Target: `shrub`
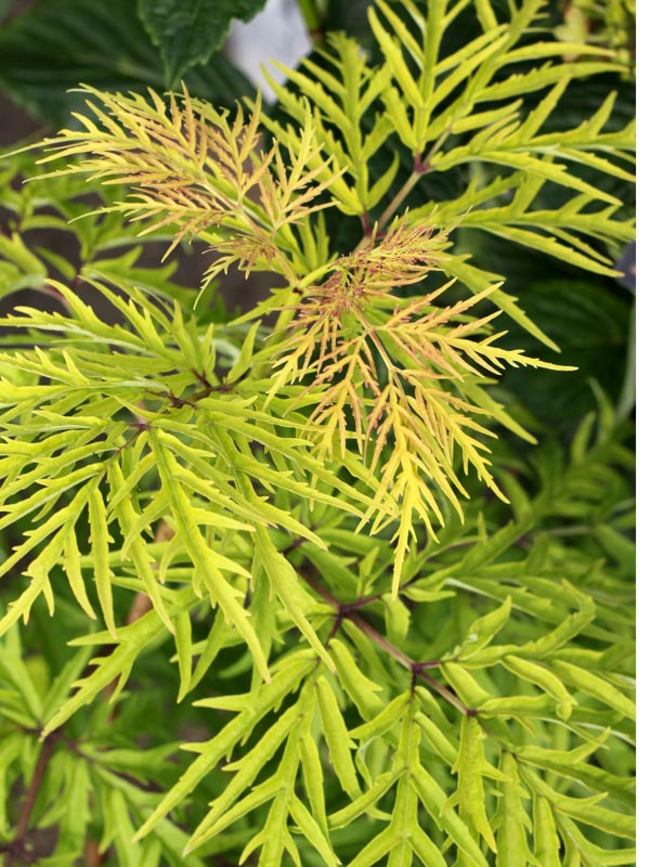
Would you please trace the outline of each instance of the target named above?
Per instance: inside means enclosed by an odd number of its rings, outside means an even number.
[[[1,621],[2,751],[6,795],[21,794],[0,818],[9,863],[207,864],[211,863],[395,865],[592,865],[633,863],[632,700],[633,579],[630,428],[596,385],[595,406],[566,443],[542,428],[498,381],[508,367],[544,368],[565,379],[572,367],[547,360],[557,344],[526,313],[503,280],[467,251],[467,232],[481,233],[605,277],[617,276],[609,255],[634,232],[611,185],[631,182],[632,125],[612,124],[615,92],[591,116],[563,129],[554,118],[573,81],[625,71],[608,48],[556,41],[538,31],[544,0],[526,0],[504,17],[497,3],[377,2],[368,13],[376,49],[364,53],[352,36],[337,33],[281,85],[269,76],[279,104],[271,113],[258,98],[229,112],[180,92],[124,95],[84,86],[85,110],[69,128],[46,140],[36,166],[24,150],[4,160],[4,204],[13,213],[11,231],[0,239],[0,277],[7,293],[31,286],[50,296],[50,305],[17,305],[3,318],[0,527],[11,541],[0,574],[12,576]],[[220,276],[229,270],[272,274],[275,288],[253,308],[230,317],[217,302]],[[210,252],[200,291],[174,283],[174,252],[194,240]],[[67,231],[79,246],[69,258],[31,244],[31,233],[44,227]],[[541,360],[517,348],[496,323],[498,315],[539,342]],[[172,264],[146,266],[142,246],[162,239]],[[436,199],[420,203],[412,197],[426,183],[438,183]],[[469,27],[459,45],[456,17]],[[19,175],[40,176],[19,189]],[[55,829],[44,843],[34,829]]]

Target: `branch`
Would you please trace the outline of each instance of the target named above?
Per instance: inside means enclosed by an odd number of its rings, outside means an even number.
[[[84,855],[86,867],[101,867],[105,862],[105,857],[99,850],[99,844],[96,840],[89,839],[86,843]]]
[[[33,775],[22,804],[14,836],[12,840],[0,847],[0,851],[4,850],[7,854],[6,867],[10,867],[14,864],[32,863],[33,855],[27,847],[27,837],[32,812],[40,791],[48,765],[55,751],[59,734],[58,730],[51,733],[44,740],[34,771]]]
[[[429,163],[442,147],[450,134],[450,130],[446,128],[423,159],[421,154],[415,154],[411,175],[395,195],[379,218],[378,223],[378,229],[383,229],[403,203],[422,177],[432,171]]]
[[[360,603],[371,601],[375,597],[369,597],[349,603],[344,603],[337,599],[328,589],[324,588],[310,576],[303,573],[299,573],[309,586],[335,609],[336,615],[335,630],[342,619],[347,619],[363,632],[373,643],[410,672],[414,681],[418,678],[425,683],[464,715],[470,717],[476,715],[476,710],[467,706],[447,687],[428,673],[427,669],[438,665],[438,661],[420,662],[414,660],[380,633],[370,624],[358,614],[357,609]]]
[[[23,839],[28,830],[30,817],[43,780],[46,769],[55,750],[57,737],[57,732],[53,732],[44,741],[34,772],[31,782],[24,799],[16,830],[15,839]]]

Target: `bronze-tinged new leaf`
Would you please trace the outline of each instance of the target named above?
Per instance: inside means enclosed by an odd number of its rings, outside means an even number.
[[[492,473],[487,441],[495,436],[489,425],[490,411],[500,413],[499,421],[514,425],[500,407],[494,407],[483,386],[510,365],[567,369],[497,346],[502,333],[492,331],[492,323],[499,311],[473,317],[474,308],[498,287],[443,306],[444,293],[452,291],[453,282],[413,300],[399,296],[399,288],[419,283],[431,273],[444,271],[448,239],[428,224],[412,225],[397,220],[383,237],[371,236],[353,253],[333,261],[325,281],[305,289],[285,337],[275,351],[275,389],[305,381],[316,443],[320,456],[344,458],[351,442],[382,480],[365,517],[375,531],[391,520],[390,497],[400,504],[401,519],[395,534],[393,593],[398,589],[405,557],[415,536],[414,523],[420,520],[435,539],[434,523],[444,524],[443,501],[447,500],[462,515],[461,498],[467,495],[457,464],[467,473],[470,467],[497,496],[506,499]]]

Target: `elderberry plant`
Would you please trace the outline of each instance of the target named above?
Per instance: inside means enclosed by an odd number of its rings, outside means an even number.
[[[16,304],[4,318],[0,366],[0,529],[10,535],[0,574],[10,581],[0,622],[1,848],[10,863],[155,865],[232,863],[484,867],[633,864],[633,577],[630,431],[596,385],[597,411],[586,417],[567,446],[550,436],[536,449],[518,450],[516,438],[533,443],[525,413],[496,384],[507,367],[530,366],[572,376],[569,368],[515,349],[497,322],[510,319],[540,341],[540,352],[559,348],[526,314],[501,277],[472,260],[459,241],[470,228],[601,275],[616,275],[610,256],[634,231],[609,182],[629,182],[634,129],[610,124],[617,94],[574,128],[557,129],[555,112],[574,81],[623,71],[612,51],[597,45],[556,41],[545,23],[545,0],[510,3],[507,17],[489,0],[376,1],[369,13],[375,54],[337,33],[281,85],[269,74],[278,104],[272,113],[258,99],[229,112],[181,92],[125,95],[84,87],[87,110],[45,143],[36,161],[23,151],[2,162],[2,203],[13,217],[0,242],[2,294],[36,289],[50,304]],[[218,313],[219,279],[230,269],[274,275],[269,297],[234,318]],[[209,251],[201,288],[174,283],[175,255],[192,240]],[[43,227],[70,234],[79,249],[69,258],[31,242]],[[417,185],[448,176],[463,188],[414,206]],[[458,16],[468,16],[476,34],[460,45],[448,36]],[[144,264],[143,247],[165,241],[168,264]],[[39,656],[22,651],[36,627],[50,636]]]

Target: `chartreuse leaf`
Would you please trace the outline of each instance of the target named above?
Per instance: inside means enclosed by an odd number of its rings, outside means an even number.
[[[115,644],[115,648],[107,655],[100,655],[91,660],[94,670],[73,684],[76,688],[76,692],[62,703],[47,720],[43,730],[44,737],[62,725],[83,706],[93,701],[100,692],[112,683],[117,682],[116,688],[112,691],[111,701],[115,701],[126,684],[134,664],[138,657],[149,644],[166,631],[156,612],[149,612],[131,624],[116,629],[115,636],[108,632],[90,634],[74,641],[76,645],[90,645]],[[170,606],[170,614],[180,612],[188,608],[195,602],[195,598],[190,590],[183,590],[175,596]]]
[[[330,643],[329,648],[336,667],[337,674],[343,690],[350,698],[364,719],[376,716],[382,710],[382,702],[377,693],[381,693],[381,687],[362,672],[349,649],[345,643],[335,638]]]
[[[226,766],[226,770],[236,771],[236,775],[221,796],[212,804],[212,808],[190,840],[189,849],[202,844],[252,809],[271,800],[263,828],[248,844],[244,851],[247,855],[261,846],[259,862],[270,865],[281,863],[284,849],[292,855],[297,851],[287,824],[290,815],[296,823],[299,830],[320,855],[328,866],[340,863],[332,849],[326,833],[308,811],[293,789],[299,768],[302,743],[310,739],[309,732],[315,703],[313,683],[304,684],[297,702],[282,714],[244,758]],[[273,776],[257,786],[246,797],[241,796],[284,743],[284,752],[277,769]]]
[[[340,810],[329,819],[333,828],[342,827],[378,805],[385,794],[395,786],[395,799],[392,814],[378,814],[390,821],[388,827],[369,842],[352,863],[363,864],[375,864],[386,854],[394,864],[412,863],[414,855],[425,863],[440,864],[446,863],[440,850],[433,841],[430,834],[421,828],[418,816],[418,804],[422,805],[438,826],[458,848],[461,857],[466,857],[469,864],[486,867],[487,863],[469,827],[453,809],[445,792],[424,767],[421,761],[421,741],[428,725],[432,725],[419,708],[419,700],[413,693],[407,692],[398,696],[374,719],[352,730],[351,735],[362,744],[371,744],[386,737],[387,733],[397,734],[397,748],[391,770],[381,773],[365,792],[355,798],[350,805]],[[445,752],[450,751],[455,755],[453,748],[441,734],[446,744]]]
[[[455,655],[456,659],[463,660],[469,658],[484,647],[492,642],[493,638],[506,624],[510,616],[512,606],[510,597],[508,597],[503,605],[483,617],[476,620],[469,628],[467,637]]]
[[[332,688],[325,677],[319,677],[316,682],[318,702],[323,729],[329,752],[330,760],[342,788],[352,799],[361,794],[351,752],[352,741],[339,708],[337,699]]]
[[[207,638],[201,648],[199,658],[194,668],[190,684],[190,689],[195,689],[208,672],[223,648],[235,642],[235,638],[226,626],[223,616],[220,611],[214,619]],[[197,646],[195,643],[192,647],[192,653],[197,654]]]
[[[40,720],[43,710],[43,703],[21,654],[21,646],[19,632],[15,627],[5,638],[2,643],[2,660],[0,664],[0,672],[3,680],[14,688],[21,698],[24,705],[23,709],[33,721]]]
[[[574,637],[584,630],[595,617],[596,607],[593,598],[586,595],[567,585],[569,590],[574,597],[578,605],[578,610],[569,616],[556,628],[543,637],[528,643],[519,648],[519,653],[539,659],[549,656],[562,647]]]
[[[312,604],[309,596],[300,583],[294,568],[274,547],[267,531],[261,528],[256,535],[256,543],[258,547],[261,564],[267,574],[270,586],[279,599],[291,618],[326,664],[331,668],[332,664],[326,650],[312,626],[307,616],[307,612]]]
[[[511,671],[523,679],[531,682],[538,686],[550,695],[557,701],[556,708],[557,714],[561,719],[566,720],[571,716],[572,710],[576,703],[562,682],[552,671],[537,663],[511,656],[506,656],[502,663]]]
[[[506,778],[500,787],[502,793],[496,838],[497,848],[497,864],[501,867],[514,867],[520,865],[535,864],[535,857],[531,852],[528,845],[528,833],[531,829],[531,822],[523,799],[530,798],[520,782],[516,760],[511,754],[503,753],[500,769]]]
[[[394,699],[375,717],[371,720],[356,728],[350,733],[352,737],[364,739],[371,737],[379,737],[386,733],[397,722],[403,718],[404,713],[410,702],[410,697],[408,692],[398,696]]]
[[[47,576],[42,575],[31,581],[28,587],[15,599],[8,603],[7,609],[0,621],[0,635],[4,635],[12,627],[22,618],[25,623],[28,623],[31,608],[42,593],[49,592]]]
[[[92,609],[86,593],[82,578],[78,573],[78,560],[75,556],[75,550],[69,564],[64,560],[64,555],[70,547],[69,537],[75,530],[76,523],[87,502],[89,493],[92,488],[92,483],[86,488],[82,488],[68,505],[33,529],[27,532],[25,541],[15,547],[13,554],[6,558],[0,568],[0,574],[20,562],[24,556],[45,540],[50,538],[38,555],[31,560],[25,571],[31,580],[29,585],[19,598],[10,604],[5,616],[0,621],[0,634],[4,633],[20,617],[27,621],[32,606],[41,594],[45,596],[51,614],[55,605],[49,576],[51,572],[62,560],[74,595],[87,613],[92,614]],[[106,603],[110,588],[110,583],[106,587],[106,576],[103,577],[102,586]],[[100,562],[103,557],[101,543],[99,549]],[[87,478],[91,473],[84,472],[82,478]],[[112,617],[112,609],[107,616]],[[28,511],[32,508],[31,502]]]
[[[635,863],[637,854],[634,848],[622,847],[613,851],[608,851],[590,842],[580,830],[576,823],[566,817],[558,816],[558,824],[561,829],[566,849],[567,855],[574,860],[578,857],[582,859],[596,859],[596,863],[601,863],[605,865],[622,865]]]
[[[299,719],[300,707],[296,703],[288,709],[265,733],[252,750],[246,754],[245,759],[226,765],[226,770],[237,773],[217,801],[212,802],[210,810],[195,831],[195,840],[198,844],[221,830],[227,823],[219,821],[253,784],[262,769],[268,764],[287,738]]]
[[[333,851],[329,842],[324,832],[300,800],[295,795],[291,801],[289,809],[291,815],[301,832],[318,853],[328,867],[333,867],[341,863]]]
[[[470,863],[484,867],[488,863],[473,835],[472,831],[449,805],[448,798],[444,791],[439,785],[427,772],[424,768],[420,767],[414,771],[414,783],[422,803],[438,827],[442,829],[456,845]]]
[[[120,790],[114,789],[111,794],[111,817],[114,824],[114,840],[120,862],[129,867],[134,867],[141,862],[142,856],[140,846],[133,841],[133,835],[134,831],[125,796]]]
[[[176,648],[177,652],[180,682],[179,685],[178,701],[181,701],[189,690],[192,676],[192,627],[190,615],[188,611],[183,611],[174,617],[174,635]]]
[[[130,541],[128,552],[136,567],[138,575],[143,581],[147,594],[165,626],[172,632],[176,631],[168,614],[151,561],[146,544],[139,533],[133,535],[133,528],[138,526],[138,515],[127,493],[116,503],[114,498],[112,505],[115,511],[123,536]],[[109,469],[109,478],[113,491],[114,497],[127,486],[126,481],[119,466],[114,463]]]
[[[174,472],[177,466],[176,460],[160,443],[156,435],[149,435],[153,451],[157,457],[163,485],[169,499],[171,511],[178,526],[178,530],[196,570],[197,574],[213,600],[219,604],[227,622],[233,624],[245,639],[264,677],[269,678],[266,660],[258,639],[251,627],[248,613],[237,599],[243,595],[224,579],[223,570],[227,569],[234,573],[246,575],[246,571],[235,562],[217,553],[209,547],[199,529],[196,511]]]
[[[327,835],[328,831],[327,812],[324,794],[324,777],[318,749],[316,742],[306,733],[300,743],[301,772],[312,815],[322,833]]]
[[[74,526],[73,523],[66,528],[63,554],[66,574],[73,593],[78,603],[91,620],[95,620],[96,616],[88,597],[81,569],[81,558]]]
[[[542,796],[534,796],[533,824],[534,832],[534,853],[542,867],[560,867],[560,842],[557,832],[552,808],[550,802]]]
[[[464,702],[469,706],[473,708],[482,705],[485,701],[490,700],[490,695],[462,665],[451,662],[446,662],[440,667],[446,679]]]
[[[389,791],[399,776],[399,770],[379,775],[372,785],[361,795],[344,808],[332,814],[329,818],[329,823],[332,828],[344,827],[358,817],[366,814],[381,797]]]
[[[485,805],[486,800],[483,777],[488,776],[494,779],[503,779],[504,775],[491,766],[485,759],[483,742],[485,735],[477,719],[472,717],[464,717],[462,721],[458,757],[453,769],[458,779],[457,790],[450,800],[450,803],[458,803],[460,816],[476,834],[482,838],[493,852],[497,851],[495,838],[487,816]]]
[[[635,706],[632,700],[625,696],[622,692],[602,678],[571,663],[558,660],[553,666],[560,676],[564,678],[567,683],[586,694],[595,698],[617,711],[630,718],[635,720]]]
[[[313,655],[308,656],[300,655],[294,658],[291,664],[285,664],[269,683],[263,685],[252,694],[246,695],[242,710],[217,735],[207,742],[192,745],[200,755],[184,773],[176,784],[162,799],[137,833],[138,840],[149,832],[170,810],[190,794],[207,773],[224,757],[230,754],[236,746],[246,735],[254,725],[289,694],[297,689],[305,675],[313,666]],[[209,701],[201,703],[209,707]]]
[[[235,382],[241,378],[250,367],[253,356],[259,326],[259,322],[254,322],[250,328],[246,336],[238,355],[237,359],[232,366],[228,374],[227,378],[229,382]]]
[[[378,835],[372,838],[351,863],[355,865],[373,865],[387,855],[389,864],[412,864],[414,854],[426,863],[443,866],[446,862],[439,849],[419,826],[418,815],[418,804],[422,798],[414,782],[415,774],[420,767],[419,760],[420,731],[413,719],[414,705],[411,695],[402,696],[398,705],[392,705],[399,710],[390,712],[392,717],[401,717],[400,735],[395,757],[396,775],[382,774],[368,791],[347,808],[335,815],[334,820],[336,825],[345,824],[363,808],[368,808],[379,800],[389,787],[395,785],[395,795],[393,811],[388,826]],[[354,733],[359,737],[373,737],[374,731],[366,724]]]
[[[571,797],[556,792],[534,772],[524,768],[522,775],[534,792],[547,798],[553,806],[554,812],[591,827],[599,829],[620,838],[635,839],[635,816],[613,811],[599,805],[606,795],[597,795],[592,797],[580,798]]]

